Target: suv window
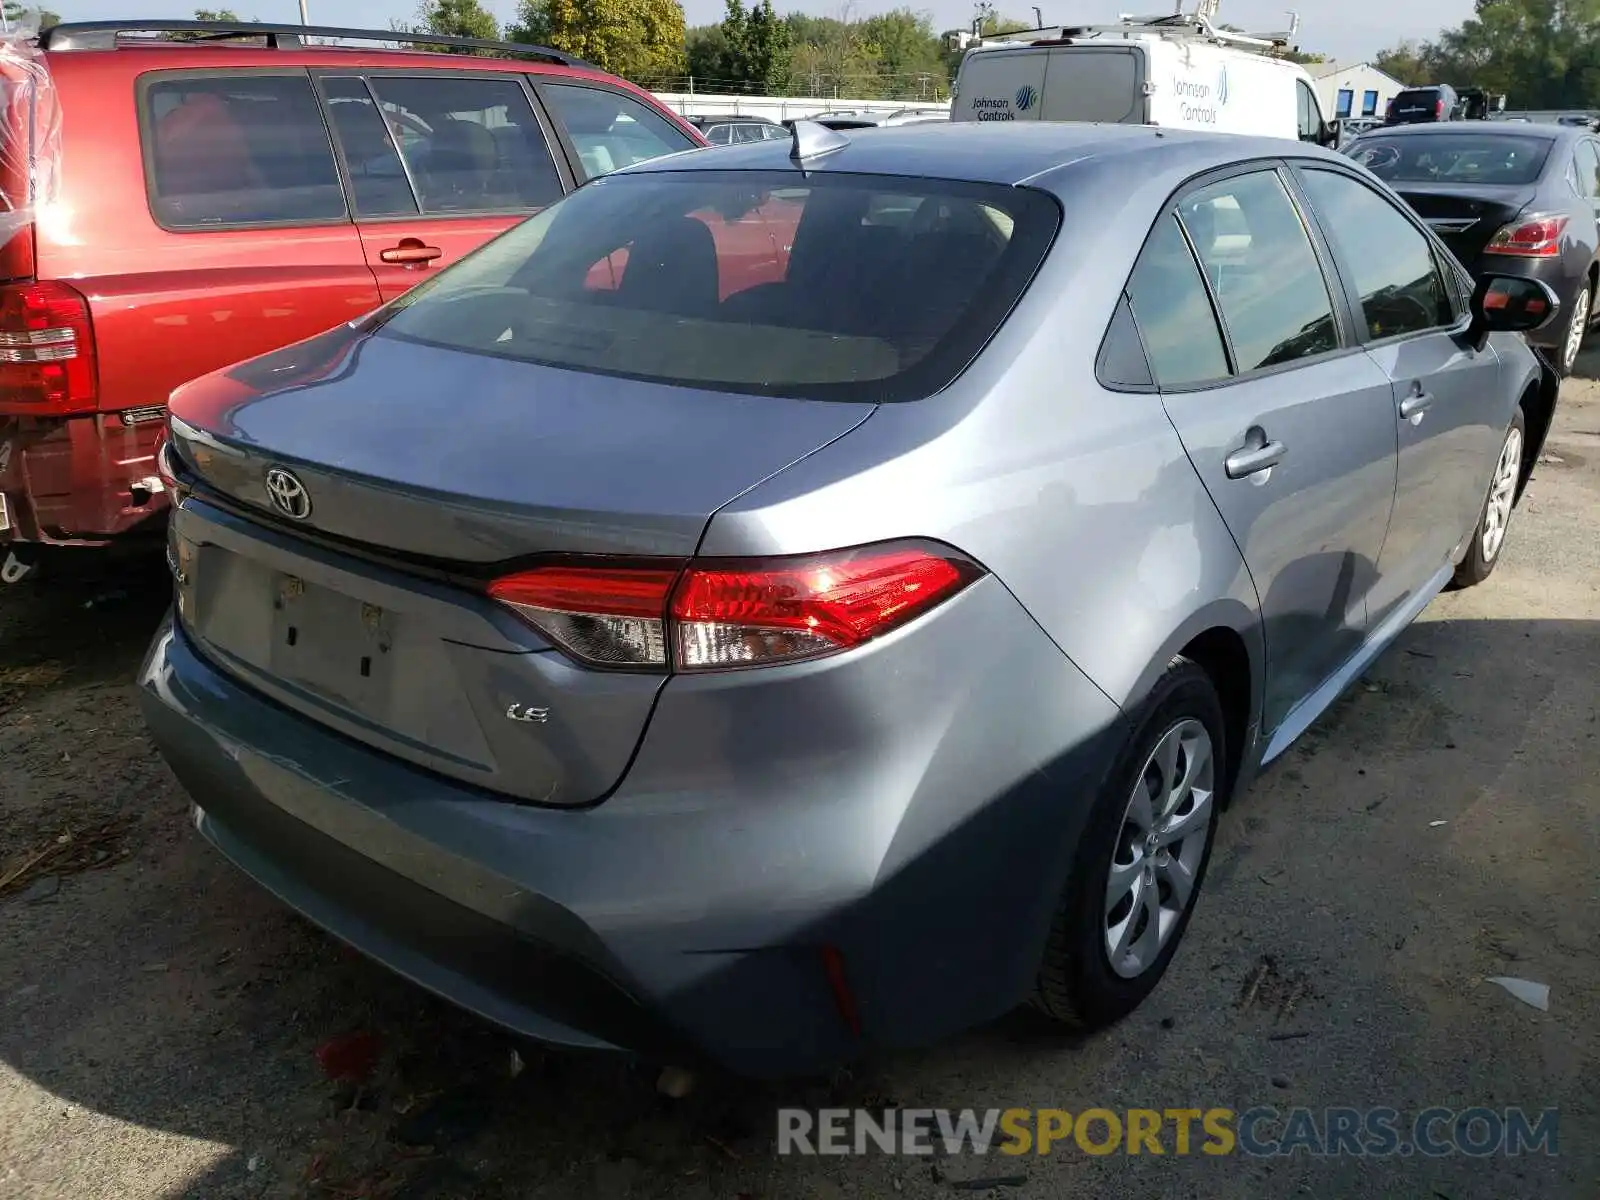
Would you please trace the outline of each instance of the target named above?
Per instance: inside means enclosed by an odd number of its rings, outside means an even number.
[[[1304,185],[1319,218],[1351,274],[1360,302],[1368,341],[1396,337],[1454,324],[1454,309],[1449,290],[1437,267],[1431,242],[1407,217],[1364,183],[1339,173],[1309,168],[1303,172]]]
[[[1327,285],[1304,223],[1275,171],[1261,171],[1228,179],[1191,193],[1179,203],[1179,212],[1215,294],[1232,344],[1237,370],[1243,373],[1338,349],[1339,336]]]
[[[576,370],[714,390],[870,403],[915,399],[942,388],[966,367],[1002,322],[1038,267],[1056,234],[1061,209],[1041,191],[1004,186],[826,172],[803,178],[795,172],[706,173],[650,171],[597,179],[410,292],[390,312],[382,333],[455,349]],[[863,217],[884,189],[920,199],[914,220],[905,229],[865,224]],[[790,246],[786,261],[774,261],[775,238]],[[767,247],[753,263],[751,247]]]
[[[1299,139],[1304,142],[1317,143],[1321,136],[1321,117],[1317,101],[1313,92],[1304,80],[1297,80],[1298,121]]]
[[[565,84],[541,83],[541,94],[565,129],[590,179],[647,159],[692,148],[695,144],[681,130],[637,100],[607,89]]]
[[[402,162],[396,143],[364,80],[356,77],[331,77],[322,79],[322,86],[351,187],[356,214],[363,217],[416,215],[420,210],[406,169]]]
[[[152,211],[159,224],[170,229],[201,229],[246,224],[309,222],[345,218],[345,202],[327,131],[307,75],[291,76],[255,75],[157,78],[143,89],[143,135]]]
[[[544,207],[563,195],[561,182],[526,93],[516,80],[433,75],[425,77],[371,77],[369,83],[403,157],[423,213],[434,214],[530,210]]]
[[[1165,387],[1185,386],[1223,378],[1230,374],[1223,341],[1202,275],[1177,220],[1168,214],[1158,223],[1143,248],[1128,285],[1128,295],[1156,383]]]

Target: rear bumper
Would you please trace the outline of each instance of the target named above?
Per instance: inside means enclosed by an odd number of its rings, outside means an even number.
[[[702,1056],[744,1075],[805,1073],[878,1048],[926,1043],[1009,1010],[1028,993],[1086,808],[1116,739],[1117,710],[1047,642],[1002,586],[990,579],[952,602],[957,622],[990,628],[989,667],[958,681],[971,691],[932,693],[912,661],[941,657],[911,625],[851,658],[877,659],[876,675],[923,694],[903,737],[883,741],[871,712],[809,710],[805,668],[779,690],[756,686],[734,714],[718,691],[736,684],[706,676],[674,699],[674,679],[618,793],[586,811],[544,809],[506,801],[432,775],[323,729],[219,673],[170,622],[157,635],[140,676],[141,705],[157,744],[195,800],[200,831],[248,874],[323,927],[416,983],[506,1028],[549,1043],[683,1061]],[[823,968],[822,946],[838,948],[858,1020],[852,1028]],[[860,664],[811,664],[810,679]],[[771,722],[780,690],[790,719]]]
[[[58,545],[99,546],[149,529],[154,534],[168,507],[155,466],[155,454],[163,423],[159,418],[111,413],[59,419],[0,416],[0,493],[6,497],[7,528],[0,531],[0,543],[16,541]]]

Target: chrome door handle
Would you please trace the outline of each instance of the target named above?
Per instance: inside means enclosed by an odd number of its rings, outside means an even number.
[[[1269,470],[1280,462],[1286,453],[1286,448],[1282,442],[1268,441],[1263,444],[1248,445],[1236,450],[1227,456],[1224,465],[1228,478],[1236,480],[1256,475]]]
[[[1434,398],[1432,394],[1417,390],[1403,400],[1399,408],[1399,412],[1402,419],[1409,420],[1420,417],[1434,402]]]

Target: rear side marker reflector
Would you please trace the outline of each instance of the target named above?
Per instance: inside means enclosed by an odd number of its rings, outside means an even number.
[[[690,671],[749,667],[804,660],[849,649],[888,632],[949,599],[983,573],[979,567],[944,546],[911,541],[791,558],[768,560],[695,560],[682,567],[569,564],[537,568],[496,580],[488,593],[580,661],[602,667]]]

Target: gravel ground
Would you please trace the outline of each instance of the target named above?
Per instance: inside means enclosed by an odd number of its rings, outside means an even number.
[[[1600,384],[1574,379],[1497,575],[1481,589],[1445,596],[1225,819],[1201,909],[1172,971],[1150,1002],[1118,1029],[1067,1040],[1020,1016],[917,1054],[891,1057],[834,1080],[759,1086],[707,1077],[680,1103],[657,1096],[653,1076],[612,1060],[543,1056],[525,1048],[514,1079],[506,1040],[329,941],[226,866],[188,827],[185,799],[144,736],[128,685],[166,594],[156,566],[14,589],[0,596],[0,879],[43,849],[50,858],[0,895],[0,1196],[137,1198],[616,1197],[1067,1196],[1594,1197],[1600,1115],[1591,1081],[1600,1024],[1600,889],[1592,865],[1600,834],[1600,536]],[[1560,1154],[1514,1157],[1272,1158],[1082,1154],[954,1160],[777,1157],[774,1109],[780,1105],[1153,1107],[1559,1107]],[[374,1059],[361,1089],[329,1080],[316,1052],[331,1042],[348,1059]],[[1549,1012],[1536,1011],[1483,980],[1503,974],[1549,984]]]

